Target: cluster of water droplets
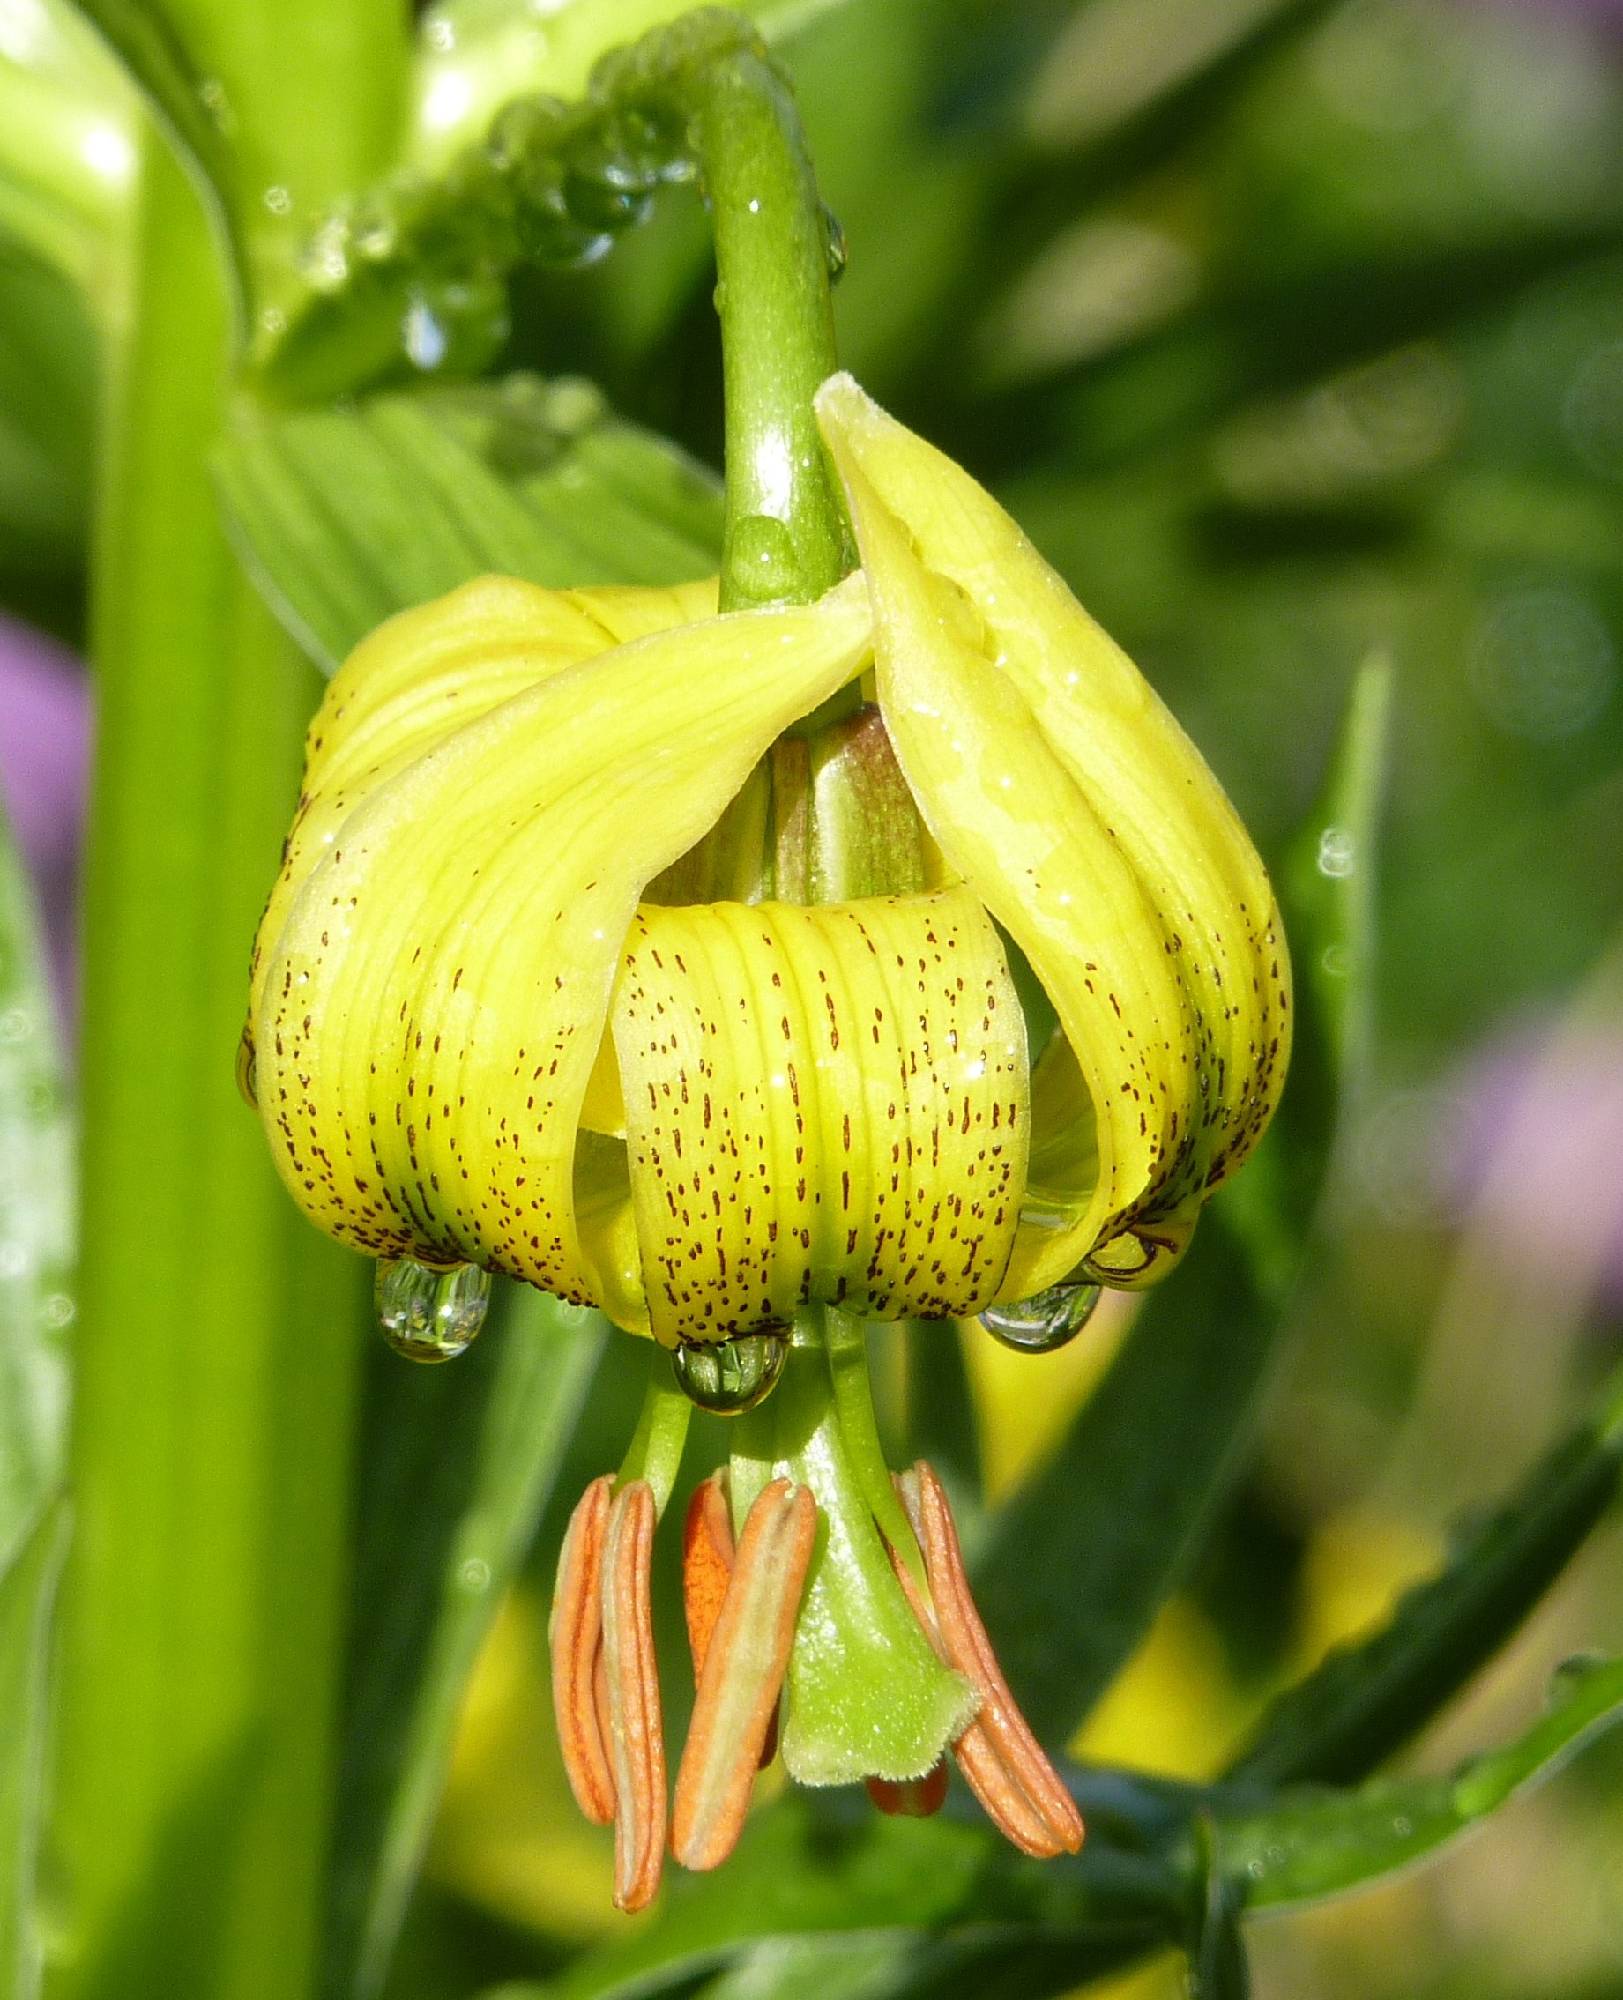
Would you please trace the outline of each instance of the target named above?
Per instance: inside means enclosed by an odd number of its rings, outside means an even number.
[[[1095,1283],[1064,1281],[1045,1289],[1024,1300],[987,1308],[980,1316],[981,1326],[1002,1344],[1022,1352],[1047,1353],[1065,1345],[1083,1330],[1100,1302],[1103,1289]]]
[[[672,1366],[677,1384],[694,1405],[713,1414],[737,1415],[759,1404],[774,1389],[781,1375],[789,1344],[784,1329],[767,1327],[715,1343],[682,1343],[672,1353]]]
[[[525,261],[566,268],[588,265],[604,255],[618,235],[644,219],[660,186],[693,180],[697,173],[684,102],[684,80],[737,46],[754,45],[747,24],[714,12],[662,28],[599,62],[583,101],[569,104],[542,94],[513,100],[497,115],[484,139],[464,148],[436,175],[409,170],[326,216],[306,242],[300,270],[327,319],[383,310],[396,328],[395,350],[424,372],[466,373],[486,365],[507,334],[507,273]],[[845,267],[845,240],[836,219],[824,212],[829,268],[834,277]]]
[[[464,1352],[479,1332],[487,1316],[492,1286],[491,1274],[474,1265],[462,1264],[437,1269],[410,1258],[380,1260],[376,1267],[374,1297],[378,1320],[385,1339],[396,1352],[413,1361],[432,1363],[452,1360]]]

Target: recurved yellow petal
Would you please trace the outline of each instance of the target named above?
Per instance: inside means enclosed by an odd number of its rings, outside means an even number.
[[[1056,1006],[1064,1038],[1047,1053],[1034,1091],[1032,1184],[1004,1295],[1036,1291],[1083,1265],[1115,1284],[1156,1276],[1185,1245],[1201,1201],[1261,1135],[1279,1095],[1288,1051],[1289,972],[1276,905],[1262,865],[1214,776],[1159,699],[992,498],[950,460],[887,416],[845,376],[823,385],[818,416],[846,487],[874,604],[879,698],[899,759],[940,848],[1023,949]]]
[[[642,908],[633,924],[612,1015],[626,1110],[630,1177],[652,1328],[659,1339],[719,1337],[789,1317],[808,1301],[847,1305],[886,1317],[941,1316],[977,1310],[994,1298],[1014,1241],[1027,1149],[1027,1062],[1023,1021],[999,938],[974,895],[954,891],[817,907],[777,904]]]
[[[475,1261],[573,1298],[618,1291],[627,1273],[598,1271],[593,1257],[623,1261],[624,1235],[598,1229],[586,1245],[576,1214],[576,1130],[627,928],[643,886],[706,830],[778,732],[858,672],[870,641],[870,615],[861,585],[845,584],[814,606],[735,614],[658,632],[568,667],[558,664],[559,623],[587,597],[492,586],[503,610],[491,642],[518,677],[523,656],[533,681],[461,727],[440,727],[420,753],[369,784],[359,770],[328,838],[289,859],[295,878],[267,915],[253,1025],[261,1112],[282,1174],[307,1214],[334,1235],[375,1255]],[[476,602],[462,591],[440,608],[452,631],[441,633],[432,607],[387,629],[414,661],[374,654],[372,665],[402,691],[434,687],[433,661],[478,645]],[[342,742],[317,748],[318,785],[350,754]],[[529,648],[522,599],[543,596]],[[427,704],[451,700],[450,679]]]
[[[262,939],[275,936],[292,896],[355,805],[447,735],[524,690],[615,646],[715,614],[718,588],[714,578],[672,588],[602,588],[552,592],[516,579],[488,575],[385,622],[358,646],[331,682],[307,734],[306,764],[300,802],[260,934]],[[255,952],[253,998],[256,1002],[263,959]]]

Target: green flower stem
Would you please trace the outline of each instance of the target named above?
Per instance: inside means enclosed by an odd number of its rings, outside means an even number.
[[[868,1391],[860,1321],[811,1307],[797,1317],[781,1381],[768,1401],[739,1419],[730,1472],[735,1530],[767,1480],[784,1475],[810,1487],[819,1505],[819,1535],[788,1673],[788,1719],[782,1749],[789,1773],[804,1784],[843,1784],[874,1774],[900,1779],[921,1776],[973,1714],[974,1697],[966,1682],[941,1664],[900,1590],[876,1519],[877,1503],[900,1516],[878,1441]],[[902,1515],[903,1547],[913,1545]]]
[[[830,1307],[824,1314],[825,1341],[833,1390],[834,1411],[861,1491],[886,1541],[904,1561],[921,1588],[927,1588],[923,1560],[910,1522],[898,1496],[879,1435],[869,1373],[865,1325],[859,1318]]]
[[[827,473],[812,409],[812,394],[836,368],[825,222],[789,88],[761,56],[743,49],[706,68],[692,85],[693,132],[714,219],[726,405],[726,516],[721,598],[723,610],[777,602],[811,602],[835,583],[849,566],[841,513]]]
[[[617,1487],[638,1479],[646,1480],[653,1490],[657,1513],[662,1518],[680,1470],[693,1407],[674,1383],[669,1352],[655,1344],[651,1357],[650,1377],[636,1430],[615,1479]]]

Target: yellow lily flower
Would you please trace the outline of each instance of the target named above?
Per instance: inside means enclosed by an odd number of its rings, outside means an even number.
[[[1177,1256],[1210,1189],[1242,1159],[1270,1116],[1286,1064],[1289,980],[1277,913],[1263,869],[1216,781],[1162,704],[986,493],[839,376],[820,394],[818,412],[849,497],[865,571],[814,605],[714,616],[714,588],[553,592],[489,578],[381,627],[336,677],[312,729],[304,796],[256,951],[251,1029],[261,1110],[282,1175],[312,1221],[372,1255],[500,1269],[672,1343],[730,1337],[820,1299],[889,1317],[975,1313],[1077,1276],[1135,1285]],[[887,737],[939,854],[935,887],[821,908],[725,901],[674,909],[640,899],[714,824],[778,735],[872,663]],[[1000,930],[1016,943],[1054,1003],[1060,1027],[1030,1065]]]
[[[813,1362],[803,1335],[816,1308],[859,1350],[861,1319],[986,1315],[993,1327],[1072,1330],[1099,1284],[1140,1285],[1171,1268],[1210,1190],[1244,1158],[1271,1116],[1288,1054],[1288,965],[1268,879],[1218,783],[1158,698],[979,485],[836,375],[815,407],[846,494],[863,568],[816,603],[718,615],[713,580],[673,590],[548,590],[490,577],[383,625],[335,677],[311,731],[304,793],[256,947],[247,1049],[253,1091],[281,1174],[309,1218],[409,1279],[399,1318],[419,1354],[453,1352],[479,1322],[481,1272],[497,1271],[603,1311],[677,1352],[679,1381],[696,1401],[742,1410],[775,1385],[796,1327],[781,1397],[804,1419],[696,1501],[686,1565],[700,1698],[675,1800],[677,1857],[710,1867],[732,1846],[787,1676],[786,1760],[812,1783],[870,1776],[887,1809],[930,1810],[948,1746],[1009,1837],[1035,1855],[1076,1846],[1081,1822],[1013,1705],[969,1599],[945,1494],[925,1466],[894,1490],[844,1391],[835,1334]],[[587,1811],[617,1821],[618,1900],[632,1908],[654,1893],[664,1841],[664,1761],[647,1610],[647,1557],[669,1482],[626,1473],[593,1483],[565,1546],[554,1623],[555,1700],[572,1781]],[[1031,1047],[1016,982],[1030,971],[1058,1016],[1044,1047]],[[451,1322],[416,1338],[419,1278]],[[835,722],[825,706],[856,684],[876,698]],[[852,1681],[889,1672],[893,1688],[851,1696]]]

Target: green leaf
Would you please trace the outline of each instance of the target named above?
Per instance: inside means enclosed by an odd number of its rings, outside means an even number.
[[[137,100],[119,65],[73,7],[42,0],[0,54],[0,236],[9,260],[20,249],[46,261],[85,293],[106,304],[117,243],[127,227],[134,172]]]
[[[61,1500],[68,1385],[66,1330],[72,1318],[73,1134],[30,890],[8,831],[0,821],[0,1337],[0,1714],[8,1718],[0,1737],[0,1989],[23,2000],[37,1989],[39,1959],[32,1890],[42,1801],[40,1768],[45,1732],[45,1645],[68,1520]]]
[[[648,2000],[648,1995],[692,1992],[695,2000],[890,2000],[953,2000],[970,1993],[978,2000],[1040,2000],[1069,1991],[1118,1961],[1114,1952],[1103,1955],[1063,1928],[972,1924],[946,1935],[897,1928],[858,1935],[766,1938],[741,1951],[719,1974],[694,1988],[691,1967],[677,1969],[654,1984],[642,1979],[612,1990],[605,2000]]]
[[[352,1610],[322,1990],[337,2000],[374,1993],[382,1982],[442,1788],[459,1703],[481,1642],[550,1496],[607,1322],[528,1290],[510,1288],[496,1322],[454,1367],[427,1369],[408,1365],[379,1344],[364,1392]]]
[[[1449,1776],[1379,1780],[1351,1792],[1313,1791],[1285,1794],[1271,1807],[1215,1816],[1215,1836],[1219,1866],[1242,1889],[1248,1909],[1314,1900],[1352,1889],[1430,1855],[1525,1787],[1549,1777],[1591,1740],[1623,1721],[1623,1660],[1572,1662],[1556,1675],[1549,1711],[1508,1747],[1473,1758]]]
[[[0,586],[10,610],[25,613],[44,607],[68,577],[76,583],[83,559],[97,384],[97,356],[92,324],[72,281],[24,250],[0,256]]]
[[[694,1954],[606,1986],[582,1987],[598,2000],[784,2000],[953,2000],[970,1993],[978,2000],[1042,2000],[1068,1991],[1122,1962],[1122,1950],[1094,1945],[1064,1928],[973,1923],[946,1934],[898,1928],[868,1930],[854,1936],[834,1933],[761,1938],[742,1948]],[[504,1986],[482,2000],[551,2000],[575,1987]]]
[[[1193,1838],[1201,1872],[1201,1893],[1188,1954],[1188,1990],[1191,2000],[1247,2000],[1251,1990],[1248,1964],[1239,1919],[1243,1899],[1237,1885],[1224,1874],[1218,1862],[1213,1824],[1209,1814],[1202,1812],[1196,1818]]]
[[[1562,1571],[1616,1495],[1623,1470],[1623,1375],[1616,1376],[1592,1416],[1559,1445],[1501,1502],[1460,1536],[1446,1565],[1404,1596],[1390,1621],[1371,1637],[1332,1653],[1317,1670],[1275,1702],[1230,1773],[1235,1779],[1271,1783],[1350,1780],[1364,1776],[1428,1722],[1515,1630]]]
[[[993,1519],[976,1563],[975,1594],[1008,1678],[1039,1737],[1063,1742],[1108,1686],[1147,1630],[1157,1607],[1181,1577],[1237,1461],[1275,1345],[1278,1306],[1259,1289],[1255,1269],[1220,1206],[1204,1220],[1183,1266],[1143,1307],[1116,1357],[1053,1456]]]
[[[161,0],[75,0],[78,9],[100,34],[146,101],[220,230],[240,285],[244,261],[232,196],[236,172],[232,150],[204,95],[206,84],[220,85],[198,66],[183,20]]]
[[[1279,883],[1297,975],[1297,1045],[1276,1128],[1204,1220],[1183,1266],[1145,1302],[1119,1352],[1057,1451],[994,1521],[977,1564],[977,1594],[1007,1672],[1037,1731],[1053,1740],[1066,1737],[1113,1679],[1182,1575],[1240,1459],[1268,1376],[1330,1154],[1336,1115],[1356,1047],[1369,965],[1370,878],[1387,711],[1386,675],[1372,666],[1356,678],[1325,792],[1293,844]],[[1323,871],[1316,863],[1326,827],[1358,858],[1348,872]]]
[[[264,596],[317,662],[330,670],[384,617],[434,597],[485,571],[500,571],[553,587],[591,583],[666,583],[692,579],[714,568],[720,545],[721,496],[713,478],[671,446],[610,414],[589,384],[516,375],[497,383],[376,397],[338,410],[279,414],[244,405],[217,460],[219,482],[237,543]]]
[[[688,0],[570,0],[549,10],[545,32],[537,33],[533,11],[508,0],[449,0],[435,8],[420,46],[415,95],[416,112],[409,152],[423,165],[437,166],[459,147],[479,137],[502,106],[519,96],[540,93],[567,100],[582,95],[594,64],[604,53],[688,12]],[[749,18],[767,41],[781,41],[845,0],[741,0],[735,10]]]
[[[972,1823],[947,1812],[931,1820],[885,1819],[861,1804],[799,1792],[754,1815],[726,1868],[706,1877],[673,1874],[651,1919],[578,1961],[544,1989],[548,2000],[590,2000],[672,1990],[761,1949],[782,1950],[789,1936],[841,1950],[854,1949],[853,1932],[868,1942],[898,1940],[915,1976],[905,1984],[876,1984],[874,1994],[1000,1992],[1026,2000],[1060,1990],[1157,1942],[1176,1941],[1185,1924],[1183,1887],[1161,1859],[1090,1838],[1081,1855],[1034,1869],[979,1820]]]
[[[1389,660],[1378,654],[1365,660],[1355,673],[1320,794],[1280,856],[1275,868],[1292,956],[1296,1011],[1289,1083],[1274,1125],[1257,1153],[1219,1198],[1264,1276],[1264,1290],[1282,1297],[1308,1234],[1341,1118],[1362,1087],[1369,1061],[1376,971],[1377,843],[1385,792],[1393,700],[1393,674]]]

